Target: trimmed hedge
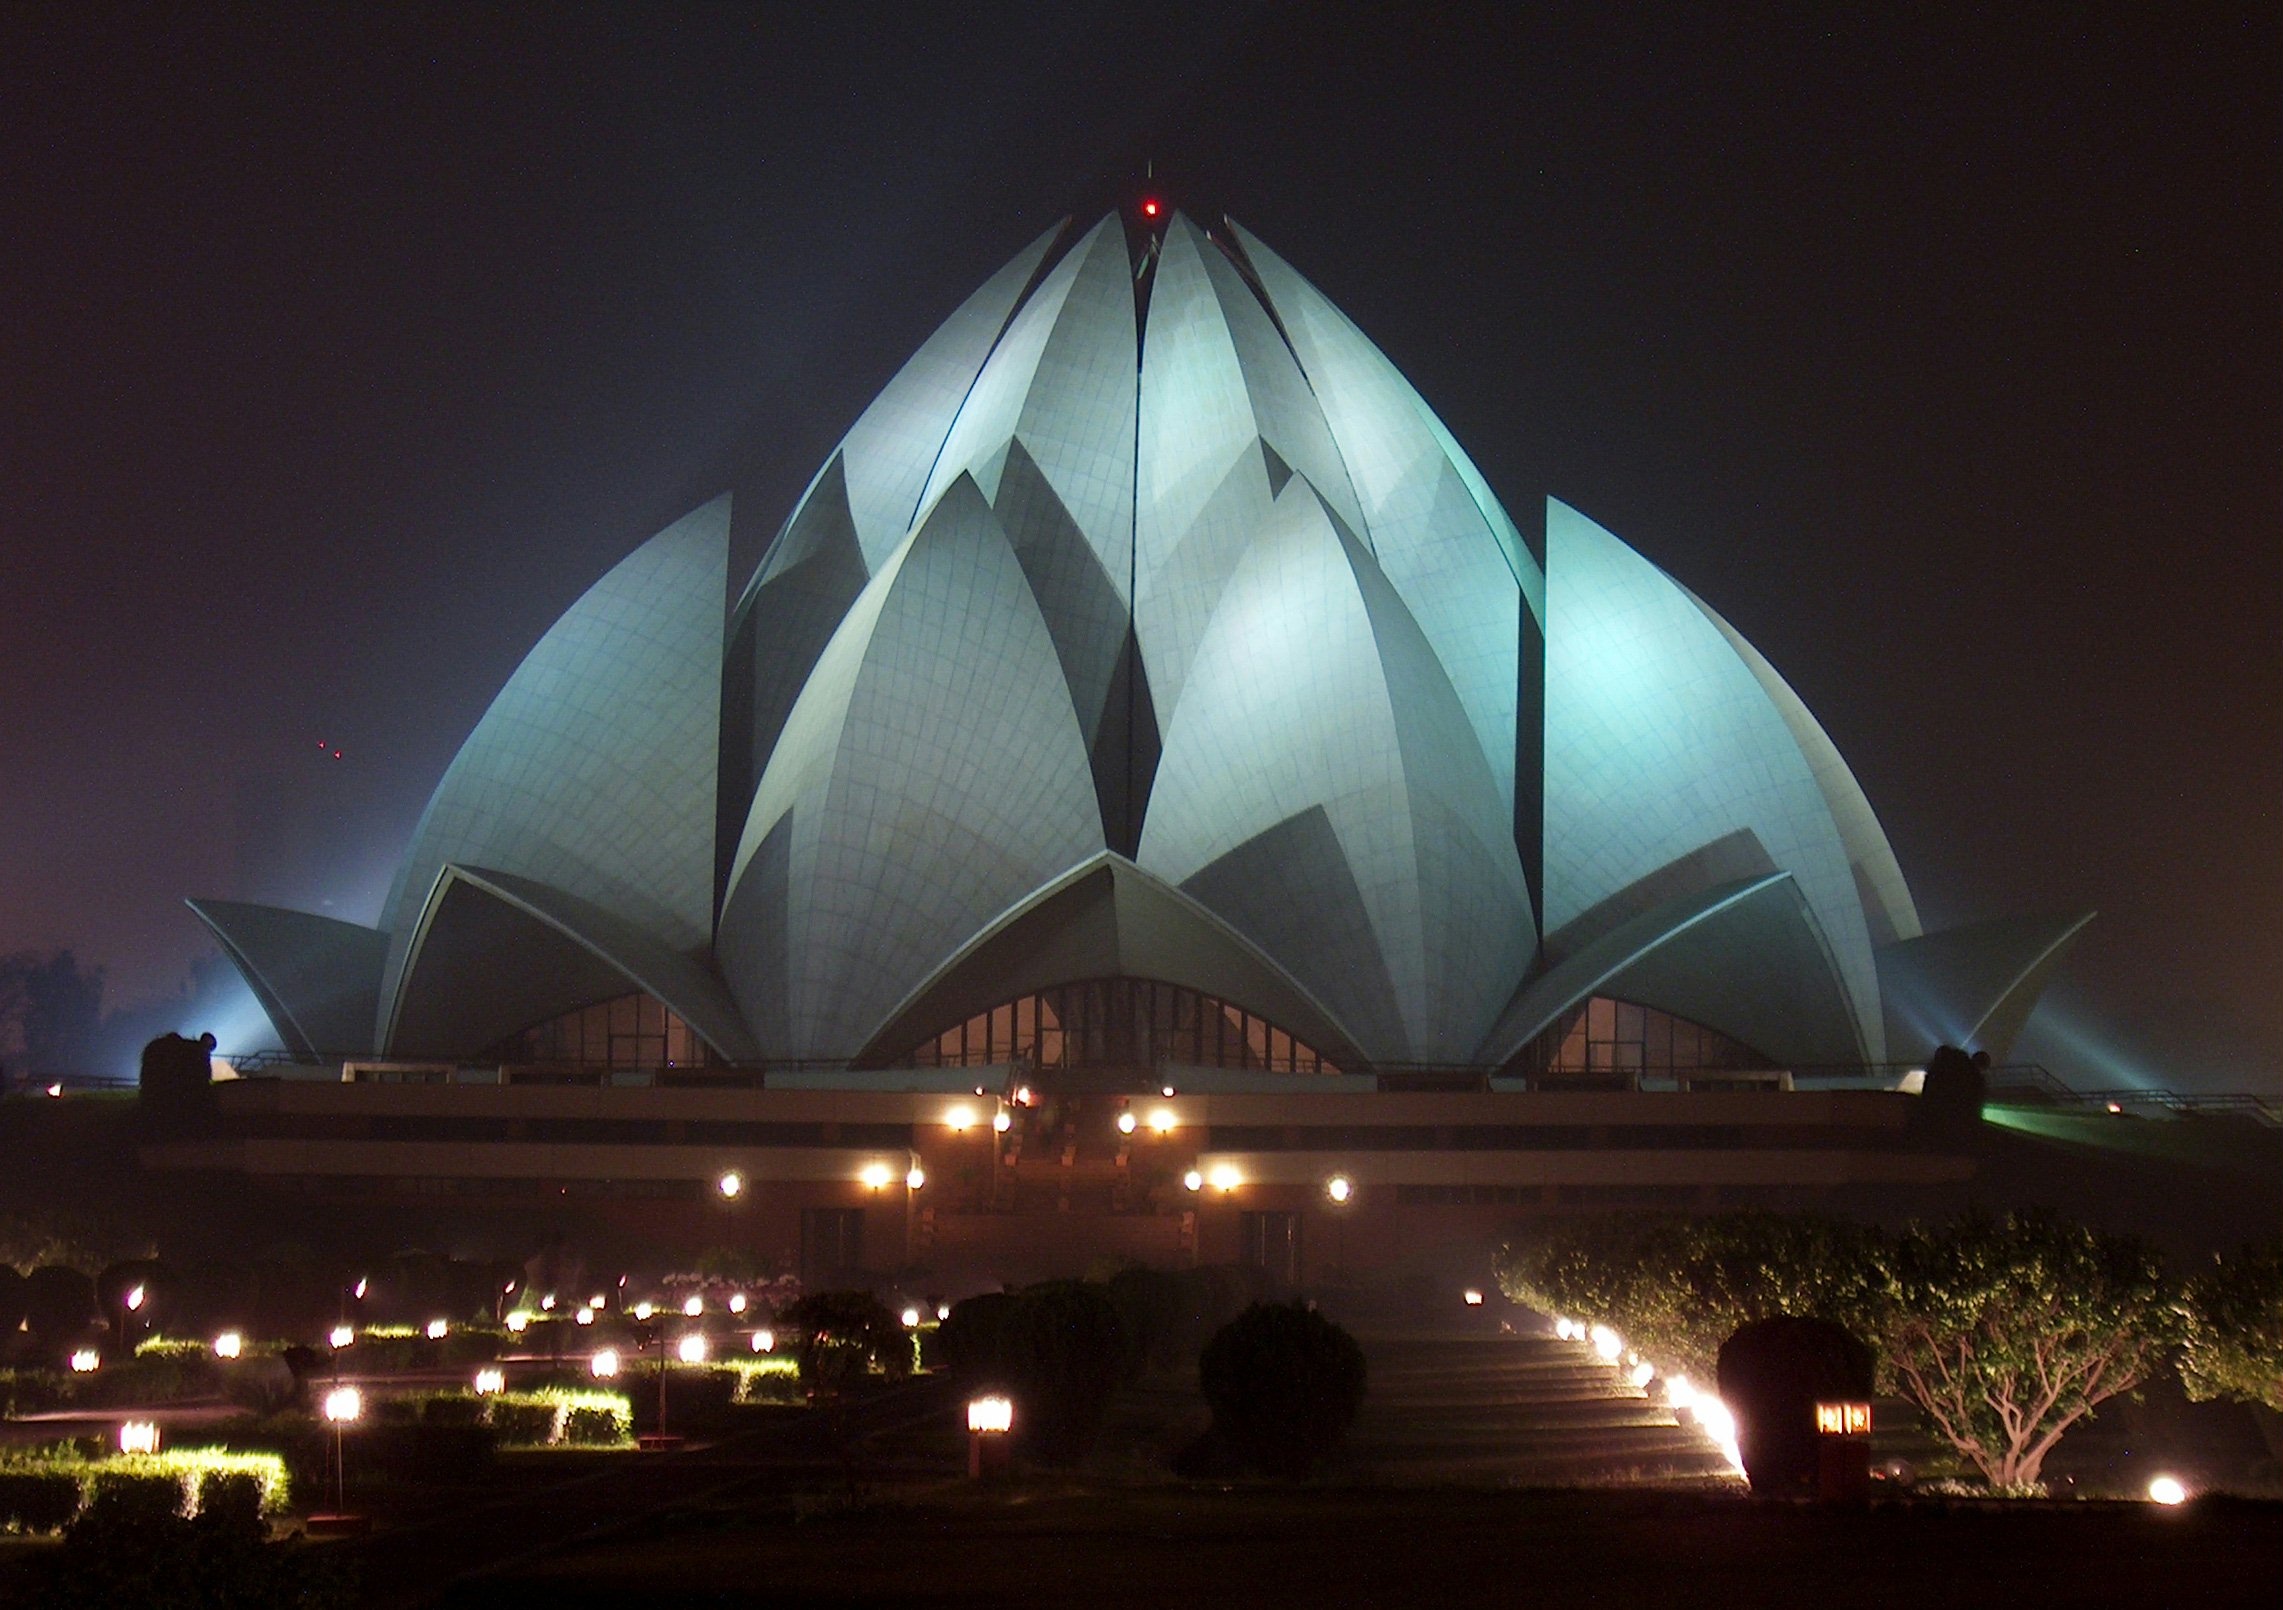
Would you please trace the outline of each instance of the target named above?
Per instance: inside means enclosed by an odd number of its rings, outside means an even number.
[[[0,1451],[0,1527],[45,1532],[68,1524],[81,1512],[102,1504],[108,1513],[146,1519],[208,1513],[232,1514],[251,1506],[254,1513],[283,1511],[289,1499],[286,1461],[275,1453],[235,1452],[217,1448],[170,1449],[157,1454],[91,1458],[69,1443],[42,1449]]]
[[[626,1394],[543,1385],[533,1389],[477,1395],[457,1390],[384,1399],[376,1408],[374,1417],[384,1423],[439,1428],[486,1428],[505,1446],[550,1446],[569,1441],[584,1446],[619,1446],[632,1439],[633,1409]],[[578,1434],[572,1433],[572,1419],[583,1416]]]
[[[78,1513],[82,1498],[82,1481],[78,1476],[60,1471],[0,1470],[0,1530],[43,1532],[60,1530]]]

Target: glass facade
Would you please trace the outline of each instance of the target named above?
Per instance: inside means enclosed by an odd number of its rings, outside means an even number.
[[[951,1028],[916,1048],[908,1061],[918,1067],[984,1066],[1024,1061],[1041,1068],[1175,1064],[1291,1073],[1336,1073],[1340,1070],[1286,1031],[1241,1008],[1182,987],[1149,979],[1113,978],[1058,986],[1008,1002]]]
[[[556,1064],[629,1069],[698,1066],[713,1060],[708,1048],[683,1020],[654,998],[637,992],[575,1010],[535,1026],[493,1048],[488,1056],[505,1063]]]
[[[1693,1073],[1766,1070],[1775,1066],[1768,1057],[1719,1032],[1655,1008],[1595,995],[1525,1049],[1515,1071],[1540,1076],[1617,1076],[1637,1079],[1685,1078]]]

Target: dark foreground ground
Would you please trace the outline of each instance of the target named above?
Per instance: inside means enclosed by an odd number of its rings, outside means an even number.
[[[1093,1491],[1063,1488],[986,1497],[947,1489],[841,1508],[827,1501],[663,1516],[638,1531],[454,1588],[443,1604],[873,1606],[1085,1605],[1089,1606],[1564,1605],[1940,1606],[2025,1605],[2215,1606],[2283,1604],[2283,1506],[2214,1500],[2168,1512],[2141,1505],[1888,1506],[1840,1514],[1714,1495],[1594,1491],[1496,1493],[1422,1490]]]

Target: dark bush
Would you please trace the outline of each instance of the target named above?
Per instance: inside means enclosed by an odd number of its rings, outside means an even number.
[[[420,1403],[418,1415],[421,1424],[462,1426],[483,1424],[487,1405],[483,1399],[473,1395],[453,1393],[433,1396]]]
[[[1103,1285],[1068,1280],[1032,1287],[1018,1294],[984,1294],[955,1304],[937,1339],[949,1367],[968,1392],[1001,1391],[1015,1401],[1015,1443],[1026,1457],[1048,1466],[1076,1463],[1092,1448],[1115,1388],[1129,1374],[1133,1350],[1120,1310]]]
[[[25,1280],[15,1267],[0,1261],[0,1338],[10,1337],[22,1326],[27,1314]]]
[[[184,1507],[183,1483],[176,1476],[99,1470],[88,1477],[85,1486],[85,1506],[75,1527],[85,1525],[133,1527],[180,1515]]]
[[[617,1416],[608,1410],[590,1407],[578,1407],[570,1410],[565,1421],[564,1440],[574,1446],[617,1446],[624,1440],[621,1423]]]
[[[56,1531],[69,1523],[79,1508],[81,1495],[79,1478],[71,1475],[39,1472],[0,1472],[0,1528],[12,1526],[28,1531]]]
[[[1015,1407],[1014,1441],[1025,1457],[1045,1465],[1073,1465],[1091,1451],[1118,1383],[1125,1377],[1128,1347],[1117,1309],[1100,1286],[1072,1281],[1042,1284],[1020,1293],[1006,1318],[1000,1341],[1000,1369]]]
[[[376,1426],[352,1439],[347,1454],[352,1467],[365,1465],[392,1478],[412,1482],[431,1481],[453,1483],[480,1479],[491,1467],[496,1446],[505,1439],[491,1426],[410,1425]]]
[[[79,1270],[60,1265],[43,1265],[26,1276],[22,1293],[26,1324],[40,1347],[52,1352],[70,1351],[88,1334],[97,1315],[93,1282]]]
[[[1811,1497],[1817,1487],[1819,1455],[1813,1412],[1818,1401],[1867,1400],[1872,1396],[1875,1360],[1871,1350],[1844,1327],[1827,1320],[1778,1315],[1739,1327],[1718,1350],[1717,1393],[1736,1418],[1739,1448],[1755,1495]]]
[[[1136,1267],[1120,1270],[1104,1286],[1127,1329],[1133,1367],[1175,1371],[1192,1365],[1206,1342],[1262,1294],[1259,1272],[1228,1265],[1212,1265],[1167,1272]]]
[[[215,1526],[231,1529],[249,1529],[258,1534],[263,1531],[261,1483],[257,1477],[247,1472],[210,1470],[202,1473],[197,1490],[197,1511],[200,1518]]]
[[[873,1363],[894,1379],[908,1374],[911,1361],[910,1342],[896,1315],[869,1291],[843,1290],[819,1292],[799,1299],[780,1316],[781,1322],[800,1331],[797,1359],[803,1385],[809,1392],[830,1395],[848,1387]]]
[[[229,1362],[222,1371],[223,1394],[230,1403],[261,1414],[276,1412],[294,1403],[299,1391],[299,1384],[289,1366],[276,1355],[262,1355]]]
[[[1017,1300],[1010,1294],[995,1292],[968,1297],[953,1305],[951,1313],[939,1326],[935,1345],[943,1363],[962,1383],[973,1390],[1005,1389],[1009,1384],[1005,1377],[1004,1342],[1007,1324]]]
[[[1292,1479],[1305,1475],[1332,1457],[1356,1416],[1366,1388],[1366,1364],[1361,1348],[1347,1332],[1302,1304],[1255,1304],[1213,1336],[1200,1359],[1200,1386],[1213,1411],[1215,1431],[1250,1465],[1268,1474]]]
[[[500,1442],[509,1445],[545,1445],[554,1437],[559,1410],[553,1403],[515,1402],[494,1400],[489,1406],[488,1423]]]
[[[268,1544],[259,1511],[258,1488],[245,1477],[208,1478],[210,1497],[194,1519],[176,1512],[179,1487],[170,1481],[123,1482],[99,1479],[88,1504],[71,1523],[62,1546],[36,1566],[42,1580],[36,1602],[50,1610],[127,1606],[166,1606],[174,1610],[325,1610],[352,1602],[339,1562],[292,1544]]]

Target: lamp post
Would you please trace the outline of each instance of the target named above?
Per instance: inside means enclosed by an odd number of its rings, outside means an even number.
[[[346,1425],[358,1419],[362,1410],[361,1393],[355,1386],[337,1386],[328,1393],[323,1402],[323,1412],[334,1431],[334,1471],[336,1479],[336,1516],[345,1514],[345,1465],[344,1434]]]
[[[995,1480],[1006,1476],[1011,1464],[1011,1441],[1012,1403],[1004,1396],[987,1396],[971,1400],[967,1406],[967,1422],[970,1435],[969,1477],[975,1480]]]

